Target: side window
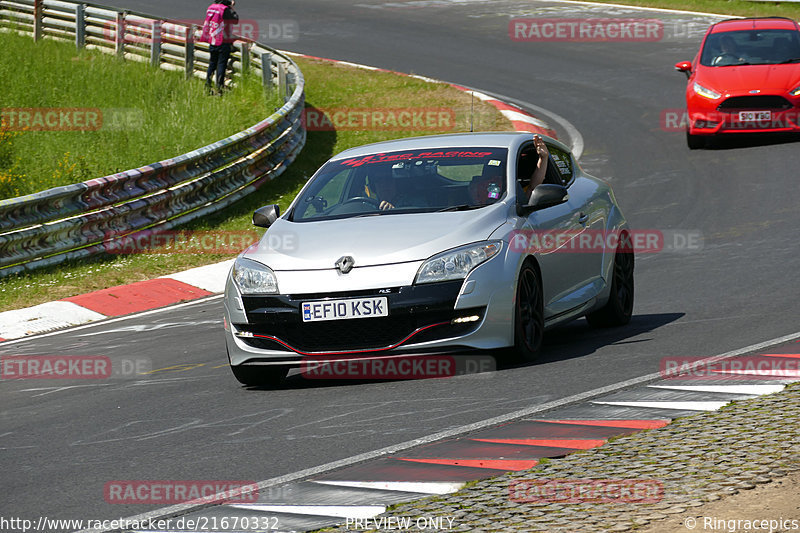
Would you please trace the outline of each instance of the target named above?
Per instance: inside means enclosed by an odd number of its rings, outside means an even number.
[[[517,167],[517,184],[523,188],[527,188],[538,161],[538,156],[532,141],[523,146],[519,155]]]
[[[567,185],[572,181],[574,171],[571,156],[569,153],[553,145],[547,144],[548,149],[550,153],[550,161],[548,165],[548,171],[545,181],[549,183],[554,183],[550,178],[557,180],[555,183]],[[551,175],[551,166],[554,167]]]
[[[550,153],[544,183],[562,185],[567,185],[571,182],[573,175],[573,166],[570,154],[556,146],[546,143]],[[520,153],[517,167],[518,171],[517,181],[523,188],[527,187],[535,169],[538,159],[533,142],[523,147]]]

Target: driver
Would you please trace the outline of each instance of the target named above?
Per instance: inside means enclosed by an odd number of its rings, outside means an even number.
[[[737,62],[741,62],[743,60],[740,56],[738,48],[734,39],[729,35],[722,35],[720,39],[720,53],[712,60],[712,65],[719,65],[725,63],[730,64],[731,59]]]
[[[398,198],[396,180],[392,175],[392,171],[391,167],[376,167],[370,171],[367,181],[364,188],[366,196],[374,199],[379,202],[379,208],[382,210],[394,209],[398,202]]]

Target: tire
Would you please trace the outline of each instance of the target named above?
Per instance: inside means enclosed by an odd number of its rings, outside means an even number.
[[[514,338],[515,342],[513,355],[513,359],[520,362],[532,362],[536,360],[541,348],[544,332],[544,316],[542,288],[539,275],[534,265],[529,262],[525,262],[522,267],[518,279],[514,309]]]
[[[687,144],[690,150],[700,149],[706,147],[706,141],[705,137],[691,134],[687,130],[686,137]]]
[[[600,309],[586,316],[590,325],[597,327],[612,327],[625,325],[630,322],[634,301],[634,254],[632,248],[627,246],[616,249],[614,260],[611,289],[608,302]]]
[[[288,368],[281,366],[264,366],[252,365],[248,366],[242,365],[237,366],[230,366],[234,376],[242,385],[272,388],[277,388],[288,373]]]

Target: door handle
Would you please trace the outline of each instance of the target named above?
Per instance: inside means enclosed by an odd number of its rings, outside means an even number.
[[[586,213],[581,212],[579,215],[578,222],[581,224],[586,224],[586,221],[587,223],[589,217],[588,216]]]

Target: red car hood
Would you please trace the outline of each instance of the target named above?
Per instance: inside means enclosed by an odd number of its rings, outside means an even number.
[[[784,93],[790,91],[800,85],[800,63],[780,65],[753,65],[718,67],[709,67],[701,68],[695,80],[701,85],[721,92],[733,94],[747,93],[751,90],[758,89],[765,93]]]

